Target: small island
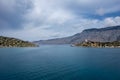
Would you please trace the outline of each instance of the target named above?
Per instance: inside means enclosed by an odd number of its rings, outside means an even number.
[[[101,47],[108,48],[120,48],[120,41],[106,42],[97,42],[85,40],[86,41],[84,41],[80,43],[74,44],[74,46],[78,46],[87,47],[92,47],[103,48]]]
[[[7,47],[37,47],[38,45],[32,43],[27,41],[19,40],[21,39],[12,38],[8,37],[0,36],[0,48]]]

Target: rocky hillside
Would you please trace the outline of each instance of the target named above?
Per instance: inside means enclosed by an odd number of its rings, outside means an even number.
[[[120,26],[112,26],[110,27],[109,27],[97,29],[93,28],[95,29],[89,29],[85,30],[82,32],[69,37],[55,39],[45,40],[35,41],[35,43],[42,44],[69,44],[82,42],[86,39],[91,41],[100,42],[109,42],[116,41],[120,41]]]
[[[81,33],[76,35],[73,42],[81,42],[85,40],[85,39],[96,42],[107,42],[120,41],[120,26],[112,26],[114,27],[109,27],[98,29],[89,29],[85,30]]]
[[[18,39],[6,37],[0,36],[0,47],[36,47],[36,45],[32,43]]]
[[[74,46],[78,46],[89,47],[107,47],[116,48],[120,48],[120,41],[108,42],[99,42],[87,41],[88,42],[83,42],[75,44],[74,45]]]

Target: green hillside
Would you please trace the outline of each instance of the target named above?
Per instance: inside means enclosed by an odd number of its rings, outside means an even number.
[[[12,38],[8,37],[0,36],[0,47],[36,47],[38,46],[30,42],[21,40],[19,39]]]

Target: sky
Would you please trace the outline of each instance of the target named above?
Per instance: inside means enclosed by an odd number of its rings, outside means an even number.
[[[4,36],[13,37],[21,39],[30,41],[43,40],[55,38],[59,38],[73,35],[81,32],[85,29],[94,28],[101,28],[105,27],[112,26],[120,25],[120,0],[0,0],[0,36]]]

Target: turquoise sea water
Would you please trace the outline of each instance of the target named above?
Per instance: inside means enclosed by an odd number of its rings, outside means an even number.
[[[0,80],[120,80],[120,49],[116,48],[89,48],[75,47],[71,47],[67,45],[56,45],[48,46],[50,45],[46,46],[41,46],[37,48],[1,48],[0,51]]]

